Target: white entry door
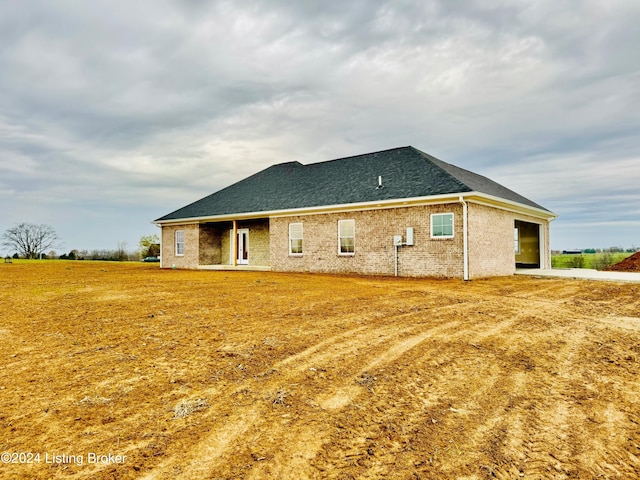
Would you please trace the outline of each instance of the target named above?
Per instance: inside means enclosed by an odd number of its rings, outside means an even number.
[[[249,229],[237,229],[237,265],[248,265],[249,247]]]

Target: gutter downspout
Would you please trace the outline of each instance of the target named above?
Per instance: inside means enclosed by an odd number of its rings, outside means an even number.
[[[464,199],[462,195],[459,196],[459,201],[463,206],[463,278],[465,281],[469,281],[469,267],[468,244],[468,206]]]

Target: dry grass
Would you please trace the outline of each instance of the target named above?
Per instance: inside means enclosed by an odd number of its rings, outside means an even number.
[[[199,412],[208,409],[210,406],[206,399],[197,398],[195,399],[186,399],[181,401],[175,406],[173,410],[175,418],[184,418],[196,412]]]

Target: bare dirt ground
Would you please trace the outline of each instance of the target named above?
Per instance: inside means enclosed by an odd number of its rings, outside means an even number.
[[[621,479],[640,478],[640,284],[515,277],[471,281],[346,277],[318,275],[230,272],[160,271],[156,265],[62,262],[0,264],[0,453],[0,478],[149,479],[445,479]]]
[[[640,272],[640,252],[637,252],[622,261],[606,269],[612,271],[635,272]]]

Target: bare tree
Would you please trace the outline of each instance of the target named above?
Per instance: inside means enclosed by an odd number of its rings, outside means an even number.
[[[10,248],[16,251],[21,255],[27,258],[36,258],[48,249],[54,247],[59,238],[55,230],[50,225],[38,225],[27,223],[21,223],[12,228],[8,229],[2,236],[2,245]]]
[[[127,253],[126,249],[127,243],[123,241],[119,241],[117,245],[117,248],[115,252],[115,260],[120,261],[126,261],[127,259]]]

